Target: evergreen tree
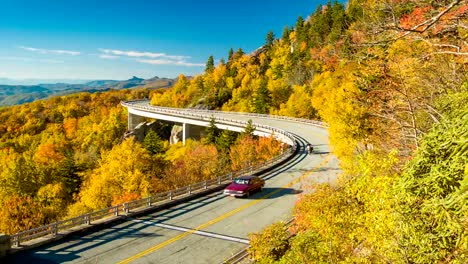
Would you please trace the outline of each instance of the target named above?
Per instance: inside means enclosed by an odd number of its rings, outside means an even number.
[[[299,43],[303,41],[306,37],[307,32],[305,32],[304,27],[304,18],[303,20],[302,16],[299,16],[296,22],[296,38]]]
[[[241,136],[242,138],[248,136],[254,137],[253,136],[253,134],[256,128],[255,127],[253,124],[252,120],[250,119],[249,118],[248,123],[244,130],[241,134]]]
[[[288,43],[289,43],[289,37],[290,31],[288,27],[289,26],[285,26],[283,30],[282,38],[283,42]]]
[[[213,72],[214,68],[214,60],[213,55],[210,55],[206,64],[205,72],[209,73]]]
[[[147,151],[148,150],[151,154],[156,154],[163,153],[164,151],[163,142],[159,136],[154,130],[150,130],[143,140],[143,145]]]
[[[327,30],[325,34],[327,35],[330,33],[333,26],[333,7],[331,1],[328,1],[327,4],[324,14],[325,23],[327,27]]]
[[[325,33],[327,30],[327,25],[326,25],[323,13],[323,7],[320,3],[317,8],[316,10],[311,17],[311,27],[309,35],[310,35],[311,41],[311,47],[315,47],[321,45],[324,41],[325,36],[324,38]]]
[[[266,38],[265,47],[269,49],[273,44],[275,37],[273,31],[270,30],[267,35]]]
[[[243,50],[241,49],[243,48],[238,48],[238,51],[237,49],[235,57],[236,59],[242,57],[244,54]]]
[[[227,130],[223,130],[220,135],[216,140],[216,146],[219,151],[223,150],[225,151],[229,151],[231,145],[236,141],[238,133],[233,131]]]
[[[329,37],[330,41],[336,41],[340,39],[342,33],[346,26],[346,15],[344,6],[336,1],[335,1],[332,8],[331,15],[332,22],[331,31]]]
[[[228,61],[230,61],[233,55],[233,53],[234,53],[232,48],[229,49],[228,57]]]
[[[263,77],[258,88],[255,92],[254,95],[253,102],[254,112],[262,114],[264,114],[268,113],[271,103],[271,96],[269,91],[267,87],[267,80]]]
[[[204,141],[205,144],[216,144],[217,138],[219,137],[220,133],[220,129],[216,127],[215,123],[215,118],[212,116],[210,120],[210,124],[209,127],[206,128],[206,136],[203,141]]]

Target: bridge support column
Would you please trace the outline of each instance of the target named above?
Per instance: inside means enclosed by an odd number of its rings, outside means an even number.
[[[140,116],[129,113],[128,116],[128,129],[129,131],[133,131],[138,124],[145,121],[145,117]]]
[[[183,123],[182,140],[184,145],[185,145],[186,139],[191,138],[191,139],[200,140],[203,134],[204,136],[205,132],[205,128],[203,127],[198,126],[185,123]]]

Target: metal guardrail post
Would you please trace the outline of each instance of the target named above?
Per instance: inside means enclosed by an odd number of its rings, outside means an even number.
[[[55,237],[58,233],[58,231],[57,222],[55,222],[54,224],[53,222],[52,229],[52,233]]]
[[[147,200],[147,205],[150,206],[152,205],[151,201],[151,197],[148,197]]]
[[[217,177],[217,182],[219,186],[221,183],[221,177]]]
[[[15,246],[19,247],[20,245],[20,235],[18,235],[16,240],[14,244]]]
[[[203,184],[203,187],[206,191],[207,187],[207,182],[206,180]]]
[[[90,219],[90,215],[88,214],[87,213],[84,217],[85,221],[85,224],[90,225],[91,223]]]
[[[190,195],[192,192],[192,187],[190,184],[188,187],[188,194]]]
[[[124,203],[123,206],[123,210],[125,214],[128,214],[129,212],[129,208],[128,203]]]
[[[173,200],[173,195],[171,190],[169,193],[169,200]]]
[[[114,207],[114,216],[118,216],[119,214],[118,210],[119,212],[119,206],[118,205]]]

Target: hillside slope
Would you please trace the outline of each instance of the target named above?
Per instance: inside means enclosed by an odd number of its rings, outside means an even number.
[[[98,80],[87,82],[83,84],[73,84],[61,83],[49,84],[27,85],[0,85],[0,106],[8,106],[21,104],[36,101],[34,100],[43,99],[52,96],[58,96],[82,92],[88,92],[90,93],[107,91],[113,89],[145,88],[152,89],[167,88],[172,86],[176,79],[154,77],[146,80],[140,78],[134,77],[126,81],[106,80]]]

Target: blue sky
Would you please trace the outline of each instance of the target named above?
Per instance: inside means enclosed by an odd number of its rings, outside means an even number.
[[[319,2],[325,5],[326,1],[308,0],[292,0],[284,1],[276,0],[196,1],[182,0],[174,1],[140,0],[0,0],[0,78],[71,79],[127,79],[133,76],[148,78],[155,76],[164,77],[174,77],[181,73],[192,75],[202,72],[208,56],[213,55],[216,61],[226,56],[230,47],[235,50],[240,47],[246,52],[250,52],[263,44],[268,31],[272,29],[279,38],[284,27],[293,25],[299,15],[305,17],[315,10]]]

